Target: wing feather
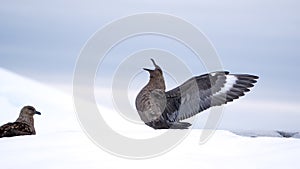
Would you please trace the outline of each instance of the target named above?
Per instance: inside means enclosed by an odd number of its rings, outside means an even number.
[[[249,91],[249,88],[253,87],[256,82],[257,76],[244,74],[229,74],[229,72],[223,71],[219,71],[194,77],[188,80],[181,85],[165,93],[167,101],[166,103],[166,107],[163,113],[168,117],[172,117],[172,119],[167,119],[170,121],[178,121],[186,119],[194,115],[211,107],[220,105],[225,104],[239,98]]]
[[[13,123],[8,123],[0,127],[0,138],[3,137],[10,137],[22,135],[31,135],[36,133],[32,131],[29,125],[24,123],[19,122],[15,122]]]

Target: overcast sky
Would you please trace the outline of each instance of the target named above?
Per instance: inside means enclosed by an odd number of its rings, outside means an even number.
[[[296,0],[255,0],[243,1],[225,0],[221,1],[213,0],[199,0],[185,1],[173,0],[155,1],[151,0],[103,1],[78,1],[70,0],[62,1],[58,0],[46,1],[1,1],[0,10],[0,67],[4,68],[19,74],[52,86],[67,85],[72,85],[72,77],[76,60],[82,48],[86,42],[95,32],[114,20],[133,14],[148,12],[156,12],[170,14],[184,19],[195,26],[207,36],[216,49],[223,65],[224,69],[239,73],[250,73],[261,76],[253,94],[246,96],[252,99],[272,100],[277,103],[299,103],[299,90],[300,82],[298,78],[300,71],[299,67],[300,61],[300,17],[299,13],[300,7],[300,2]],[[166,38],[149,37],[145,36],[132,39],[116,48],[114,52],[119,55],[118,59],[111,59],[116,63],[121,62],[123,55],[146,48],[163,48],[170,49],[175,46],[176,55],[181,55],[181,60],[188,60],[190,54],[186,53],[184,48]],[[193,74],[200,74],[205,71],[201,63],[188,62]],[[108,78],[113,75],[114,69],[107,69],[102,78]]]

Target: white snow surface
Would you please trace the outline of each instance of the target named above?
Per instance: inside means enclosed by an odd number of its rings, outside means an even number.
[[[35,124],[37,135],[33,136],[24,136],[0,139],[0,149],[1,169],[73,169],[97,169],[102,168],[106,169],[115,168],[178,168],[197,169],[201,168],[206,169],[231,169],[235,168],[252,169],[266,169],[270,168],[275,169],[280,168],[299,169],[300,165],[297,161],[300,155],[300,139],[292,138],[266,137],[260,137],[254,138],[238,136],[228,131],[218,130],[205,144],[199,144],[200,133],[204,130],[192,130],[185,140],[175,148],[163,155],[149,159],[139,160],[124,159],[110,154],[93,144],[84,133],[81,129],[77,120],[71,96],[69,96],[44,85],[17,75],[0,68],[0,76],[2,79],[0,85],[0,103],[1,107],[0,124],[16,120],[21,108],[25,105],[32,105],[42,112],[42,116],[35,116]],[[123,133],[132,136],[142,135],[146,132],[153,133],[162,132],[143,127],[138,130],[134,130],[120,122]]]

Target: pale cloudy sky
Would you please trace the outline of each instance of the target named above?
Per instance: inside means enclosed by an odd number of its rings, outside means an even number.
[[[300,102],[298,88],[300,82],[297,78],[300,72],[299,66],[300,60],[300,17],[299,13],[300,7],[300,2],[296,0],[279,0],[275,1],[267,0],[242,1],[228,0],[221,1],[213,0],[201,0],[181,1],[177,0],[155,1],[151,0],[105,1],[76,1],[70,0],[62,1],[58,0],[46,1],[12,1],[1,2],[0,9],[0,67],[4,68],[30,78],[52,86],[64,85],[65,86],[72,85],[72,77],[77,56],[88,39],[98,30],[105,25],[116,19],[137,13],[152,12],[164,13],[180,17],[191,23],[205,34],[216,48],[224,68],[232,72],[245,73],[252,73],[260,76],[260,80],[253,92],[244,99],[271,101],[266,106],[275,106],[271,103],[290,103],[294,106]],[[120,54],[149,47],[164,48],[171,48],[172,40],[154,37],[140,37],[121,44],[116,53]],[[200,74],[206,69],[190,62],[189,66],[194,74]],[[107,69],[106,78],[112,77],[114,70]],[[177,55],[185,54],[184,49],[176,47]],[[122,57],[111,60],[118,63]],[[188,53],[180,59],[189,58]],[[295,106],[292,111],[297,111]]]

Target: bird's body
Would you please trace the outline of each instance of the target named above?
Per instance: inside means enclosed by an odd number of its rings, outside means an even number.
[[[223,71],[215,72],[193,77],[185,82],[181,85],[169,91],[165,91],[166,89],[162,69],[151,59],[155,67],[155,70],[146,69],[150,74],[150,79],[146,86],[138,93],[136,100],[136,107],[142,121],[147,125],[155,129],[163,129],[174,128],[183,129],[188,128],[191,124],[184,122],[179,122],[197,114],[213,106],[225,104],[239,98],[249,91],[249,88],[253,87],[256,82],[257,76],[245,74],[229,74],[229,72]]]
[[[0,127],[0,138],[3,137],[11,137],[25,135],[35,135],[36,133],[34,126],[34,121],[33,117],[35,114],[39,114],[40,115],[41,113],[35,110],[35,108],[31,106],[26,106],[22,108],[22,109],[19,116],[15,122],[11,122],[3,125]]]

